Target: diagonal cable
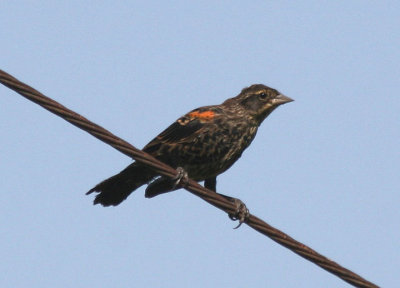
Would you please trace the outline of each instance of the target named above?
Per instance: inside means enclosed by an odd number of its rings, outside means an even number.
[[[140,150],[98,125],[42,94],[33,88],[19,81],[4,71],[0,70],[0,83],[13,90],[24,97],[36,103],[51,112],[113,147],[122,153],[146,165],[161,175],[172,178],[176,176],[178,172],[171,167],[159,161],[150,155]],[[286,247],[295,253],[317,265],[329,272],[339,277],[343,280],[356,287],[370,288],[378,286],[368,281],[360,276],[329,259],[307,246],[295,240],[286,234],[268,224],[251,213],[246,224],[261,233],[267,236],[279,244]],[[205,188],[190,178],[184,188],[205,201],[229,214],[235,213],[236,208],[234,204],[218,194]]]

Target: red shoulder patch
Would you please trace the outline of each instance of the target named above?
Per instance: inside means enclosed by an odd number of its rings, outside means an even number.
[[[204,120],[210,120],[214,118],[215,114],[213,111],[209,110],[205,111],[194,111],[188,114],[189,116],[190,117],[199,119]]]

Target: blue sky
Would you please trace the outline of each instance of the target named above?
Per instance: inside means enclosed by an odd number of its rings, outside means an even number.
[[[200,3],[149,1],[145,2],[125,1],[3,1],[0,5],[0,31],[1,47],[0,68],[140,148],[181,115],[199,106],[221,103],[252,83],[265,83],[297,101],[278,108],[262,125],[254,142],[232,168],[218,178],[218,191],[242,199],[254,214],[347,268],[384,287],[399,287],[400,161],[400,101],[398,95],[400,88],[400,3],[396,1],[255,1],[245,4],[241,1],[204,1]],[[83,194],[100,181],[118,172],[131,162],[129,158],[6,88],[0,85],[0,128],[2,132],[0,150],[0,200],[0,223],[1,287],[214,287],[350,287],[346,283],[296,255],[246,226],[233,230],[234,225],[225,214],[183,190],[150,199],[143,198],[143,188],[134,193],[126,202],[115,208],[92,206],[92,197]]]

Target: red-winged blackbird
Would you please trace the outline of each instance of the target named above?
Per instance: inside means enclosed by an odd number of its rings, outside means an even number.
[[[175,168],[182,168],[190,178],[196,181],[203,181],[206,188],[216,191],[216,177],[228,169],[239,158],[255,137],[258,127],[271,112],[280,105],[293,101],[292,99],[281,94],[276,90],[261,84],[255,84],[242,90],[238,96],[229,99],[219,105],[201,107],[192,111],[181,117],[144,147],[143,150],[159,160]],[[175,190],[175,181],[165,177],[156,178],[158,175],[142,164],[134,162],[119,173],[98,184],[87,193],[97,192],[94,204],[100,203],[104,206],[117,205],[127,198],[134,190],[143,185],[149,183],[144,196],[150,198],[160,194]]]

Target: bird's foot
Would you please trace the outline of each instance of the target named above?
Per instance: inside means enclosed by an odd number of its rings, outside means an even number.
[[[171,180],[175,180],[173,187],[173,189],[180,187],[185,187],[188,182],[189,179],[188,174],[182,167],[177,167],[176,171],[177,170],[178,171],[177,175]]]
[[[231,201],[236,205],[236,209],[234,213],[228,214],[229,218],[234,221],[239,220],[239,224],[233,229],[235,229],[239,228],[242,224],[242,223],[246,223],[248,220],[250,215],[249,210],[243,202],[239,199],[235,198],[231,198]]]

